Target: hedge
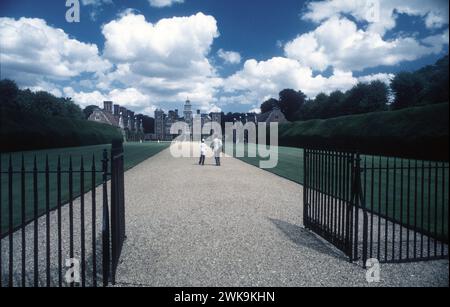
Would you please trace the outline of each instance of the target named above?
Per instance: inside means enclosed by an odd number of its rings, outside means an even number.
[[[395,111],[377,112],[359,115],[354,115],[322,120],[314,120],[285,124],[280,126],[280,136],[279,141],[281,146],[306,147],[333,148],[344,150],[358,151],[366,154],[385,155],[420,159],[443,160],[448,161],[449,151],[449,103],[416,107]]]
[[[92,122],[84,120],[76,120],[67,118],[53,117],[44,117],[28,113],[23,114],[12,112],[2,112],[0,119],[0,152],[8,152],[52,148],[70,147],[103,144],[111,143],[114,140],[121,139],[122,135],[118,129],[109,125]]]

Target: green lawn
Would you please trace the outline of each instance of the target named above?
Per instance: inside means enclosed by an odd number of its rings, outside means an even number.
[[[363,166],[365,162],[368,169],[362,175],[366,207],[375,212],[404,223],[414,224],[428,232],[436,232],[439,237],[443,236],[448,240],[449,172],[447,163],[424,162],[424,173],[421,169],[423,163],[418,161],[416,174],[415,161],[411,160],[411,169],[408,173],[408,160],[404,159],[368,156],[361,156]],[[273,173],[303,185],[304,172],[303,163],[303,149],[288,147],[278,147],[279,157],[278,165],[273,169],[265,170]],[[254,166],[259,167],[260,157],[253,158],[245,157],[239,159]],[[394,173],[393,169],[394,163],[397,169]],[[381,165],[382,171],[377,170]],[[408,197],[408,183],[410,188]],[[389,164],[389,170],[386,169]]]
[[[66,172],[69,168],[69,162],[71,156],[73,170],[80,171],[81,161],[82,157],[84,160],[84,167],[85,171],[90,171],[92,167],[93,156],[96,170],[101,171],[101,166],[102,154],[104,149],[110,150],[111,145],[97,145],[95,146],[77,147],[34,151],[18,152],[10,154],[1,154],[1,161],[2,170],[1,179],[1,193],[2,223],[1,232],[4,233],[8,228],[8,174],[3,173],[8,171],[9,159],[11,156],[13,171],[21,171],[22,154],[24,158],[26,171],[32,172],[34,157],[36,157],[37,167],[38,171],[45,171],[45,162],[47,155],[49,160],[49,170],[54,172],[57,168],[58,157],[61,157],[61,169]],[[142,144],[136,143],[124,143],[125,170],[127,170],[133,167],[168,147],[171,144],[165,143],[146,143]],[[21,174],[13,174],[12,196],[13,194],[13,222],[14,226],[20,225],[22,220],[21,215]],[[27,221],[33,218],[34,213],[33,190],[33,173],[27,173],[25,177],[25,199],[26,217]],[[45,213],[45,175],[39,172],[38,177],[38,215]],[[57,177],[55,173],[51,173],[49,177],[49,196],[50,200],[49,204],[50,208],[55,208],[57,201]],[[67,173],[63,173],[61,177],[61,193],[62,203],[68,202],[69,198],[69,191],[68,187],[69,177]],[[80,177],[79,173],[73,173],[73,195],[76,196],[80,194]],[[91,173],[86,173],[84,183],[85,187],[85,191],[90,191],[92,184]],[[96,185],[100,184],[102,179],[100,172],[96,178]]]

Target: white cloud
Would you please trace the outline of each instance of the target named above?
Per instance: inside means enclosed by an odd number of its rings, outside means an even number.
[[[43,81],[41,80],[33,86],[27,88],[34,92],[41,91],[45,91],[52,94],[57,97],[61,97],[62,96],[62,92],[61,91],[56,84],[49,82]],[[23,86],[22,89],[25,89]]]
[[[448,45],[448,38],[445,42],[445,34],[439,35],[423,40],[424,44],[412,37],[400,37],[390,40],[385,40],[379,33],[367,30],[359,29],[354,22],[346,18],[333,16],[325,21],[313,31],[301,35],[285,45],[285,53],[287,57],[300,61],[302,64],[319,71],[323,71],[329,67],[349,71],[358,71],[382,65],[396,65],[404,61],[412,61],[426,55],[440,53],[445,45]]]
[[[395,76],[394,74],[378,73],[376,74],[375,74],[359,77],[358,80],[359,82],[368,83],[372,82],[373,81],[381,81],[388,85],[390,85],[390,84],[392,80]]]
[[[104,55],[112,60],[121,61],[137,61],[143,58],[155,62],[160,61],[167,65],[190,65],[192,61],[200,61],[204,59],[209,50],[214,39],[219,36],[216,20],[211,16],[207,16],[201,13],[188,17],[175,17],[166,19],[162,19],[155,24],[146,21],[144,15],[135,15],[133,12],[128,14],[103,26],[102,32],[106,39]]]
[[[2,43],[2,77],[6,78],[10,77],[19,82],[32,86],[44,79],[51,79],[55,80],[68,79],[79,75],[82,73],[93,73],[109,69],[111,65],[108,61],[101,58],[97,46],[93,44],[84,43],[69,37],[63,30],[54,28],[50,26],[42,19],[29,18],[21,18],[17,20],[12,18],[0,18],[0,40]]]
[[[111,4],[114,2],[111,0],[81,0],[81,3],[86,6],[90,5],[93,6],[100,6],[104,4]]]
[[[428,28],[440,28],[448,24],[449,18],[449,2],[440,0],[429,0],[425,1],[421,0],[329,0],[325,1],[310,2],[307,7],[307,11],[303,16],[304,19],[313,21],[319,23],[330,18],[350,14],[359,21],[368,22],[368,30],[384,35],[389,30],[395,28],[396,24],[396,20],[399,14],[422,17],[425,24]]]
[[[85,107],[89,105],[96,105],[100,107],[102,106],[103,101],[108,100],[106,95],[102,94],[100,91],[86,92],[82,92],[84,91],[77,92],[71,87],[64,87],[63,90],[64,96],[72,98],[74,102],[78,104],[82,107]]]
[[[178,3],[182,3],[185,1],[183,0],[149,0],[149,2],[152,7],[156,7],[159,8],[172,6],[174,4]]]
[[[438,53],[442,51],[442,46],[448,45],[449,41],[449,29],[448,29],[443,32],[444,33],[429,36],[421,40],[421,42],[431,48],[432,48],[434,53]]]
[[[256,106],[255,108],[249,110],[248,113],[253,113],[260,114],[261,112],[261,108]]]
[[[63,90],[64,96],[72,98],[74,102],[83,107],[90,105],[96,105],[103,108],[103,101],[111,100],[115,103],[134,111],[138,113],[140,112],[150,114],[156,109],[149,96],[132,87],[123,89],[114,89],[107,93],[106,94],[99,91],[85,92],[81,91],[77,92],[71,87],[65,87]]]
[[[337,89],[344,90],[348,89],[355,85],[358,81],[351,72],[335,70],[332,76],[327,78],[321,75],[313,75],[313,71],[308,67],[295,60],[281,57],[277,57],[268,60],[259,62],[253,59],[246,61],[242,70],[228,78],[224,82],[224,88],[227,94],[235,94],[241,97],[242,103],[259,103],[272,97],[278,97],[279,92],[286,88],[291,88],[297,90],[302,90],[308,97],[315,97],[318,93],[323,92],[329,93]]]
[[[113,4],[113,0],[81,0],[82,5],[91,7],[91,9],[89,13],[91,20],[95,21],[97,20],[97,16],[100,14],[103,9],[102,6],[106,4]]]
[[[154,24],[146,20],[144,16],[131,12],[127,12],[118,19],[114,20],[103,26],[102,32],[105,37],[104,57],[116,65],[116,69],[110,73],[99,75],[99,85],[104,90],[108,90],[112,84],[120,83],[126,87],[134,87],[151,97],[156,104],[179,107],[188,96],[201,108],[206,110],[211,108],[217,89],[221,83],[221,79],[217,77],[215,68],[208,59],[212,43],[219,35],[215,18],[201,13],[187,17],[177,17],[162,19]]]
[[[230,51],[224,51],[223,49],[219,49],[217,53],[217,54],[225,63],[230,64],[239,64],[241,61],[241,56],[238,52]]]

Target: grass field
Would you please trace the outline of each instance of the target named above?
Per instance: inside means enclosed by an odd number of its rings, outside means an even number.
[[[57,169],[58,156],[61,158],[61,168],[64,172],[61,177],[61,193],[62,203],[66,203],[69,199],[69,193],[68,184],[69,180],[68,175],[70,157],[72,157],[72,166],[74,171],[80,171],[81,159],[84,158],[84,171],[91,171],[93,159],[94,159],[96,170],[101,171],[102,163],[101,164],[103,149],[110,150],[111,145],[98,145],[94,146],[78,147],[22,152],[17,152],[10,154],[1,154],[1,161],[2,170],[1,179],[1,209],[2,207],[1,233],[6,232],[8,225],[8,174],[3,173],[8,171],[9,162],[10,156],[12,161],[13,170],[20,173],[21,167],[22,155],[24,157],[26,174],[25,177],[25,204],[27,221],[31,219],[34,214],[33,189],[33,177],[34,157],[36,157],[37,170],[39,171],[38,178],[38,215],[45,213],[45,174],[41,173],[45,168],[46,157],[48,156],[49,164],[49,170],[52,172],[49,177],[49,188],[50,208],[56,208],[57,192],[57,175],[54,173]],[[168,147],[171,144],[163,143],[146,143],[142,144],[136,143],[124,143],[125,169],[127,170],[133,167]],[[13,223],[16,227],[21,224],[21,174],[17,173],[13,175],[12,195],[13,203]],[[77,197],[80,193],[80,176],[77,172],[73,174],[73,195]],[[91,173],[86,172],[84,182],[85,192],[90,191],[92,184]],[[96,185],[101,183],[102,177],[100,171],[96,177]]]
[[[398,221],[411,225],[415,225],[427,232],[434,233],[439,237],[443,237],[448,241],[449,173],[449,163],[439,162],[419,161],[413,160],[363,155],[361,163],[367,165],[367,171],[362,173],[362,180],[366,206],[374,212]],[[288,147],[278,147],[279,159],[278,165],[272,169],[266,169],[268,171],[303,185],[304,171],[303,149]],[[260,157],[251,158],[247,156],[239,159],[254,166],[259,167]],[[249,152],[246,147],[245,152]]]

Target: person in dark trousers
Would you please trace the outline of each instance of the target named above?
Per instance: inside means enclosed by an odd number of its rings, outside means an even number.
[[[216,166],[221,166],[221,162],[220,160],[223,143],[222,142],[216,135],[211,145],[212,149],[213,149],[216,163]]]
[[[202,165],[202,167],[205,163],[205,159],[207,151],[207,145],[205,144],[205,140],[203,139],[200,146],[200,158],[199,165]]]

